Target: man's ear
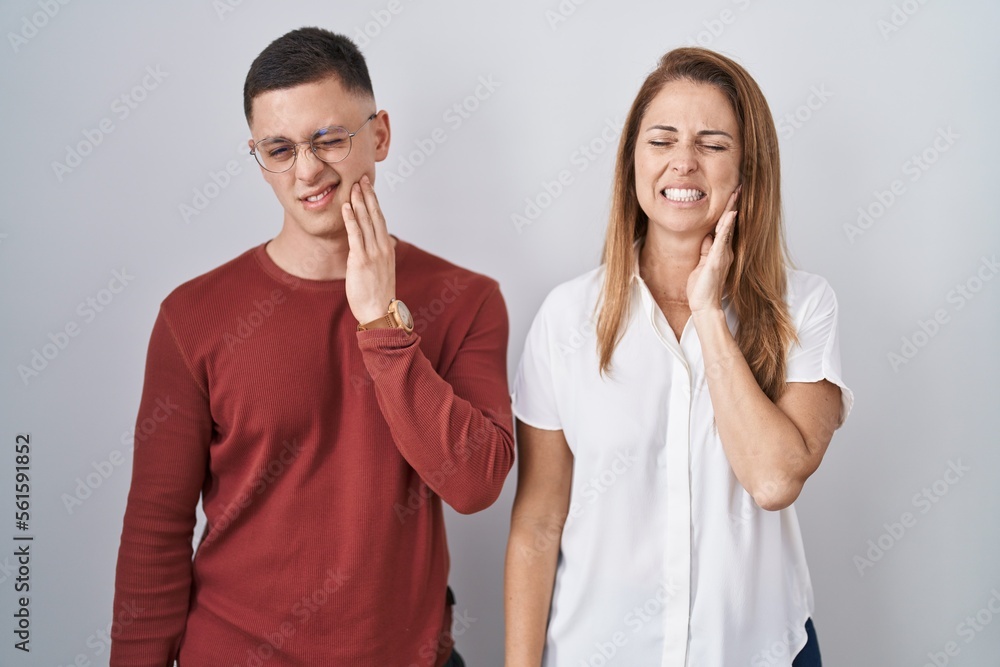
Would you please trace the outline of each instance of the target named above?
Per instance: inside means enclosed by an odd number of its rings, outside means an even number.
[[[375,138],[375,161],[378,162],[385,160],[388,154],[391,136],[391,131],[389,115],[385,110],[380,110],[377,114],[376,118],[372,120],[373,128],[372,128]]]

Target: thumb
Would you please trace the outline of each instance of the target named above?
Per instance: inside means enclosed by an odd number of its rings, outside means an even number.
[[[714,239],[712,235],[708,233],[704,238],[701,245],[700,252],[702,259],[707,258],[712,247],[714,243]]]

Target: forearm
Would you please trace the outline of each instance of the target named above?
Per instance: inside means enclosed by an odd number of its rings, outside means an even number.
[[[199,441],[194,434],[182,441],[173,440],[166,434],[183,421],[185,409],[181,408],[167,419],[146,443],[137,443],[134,451],[133,474],[124,520],[116,570],[112,639],[111,665],[161,667],[172,663],[185,628],[189,609],[192,577],[192,535],[196,520],[195,510],[200,494],[204,457],[183,447],[183,443]],[[141,409],[139,423],[145,418],[146,410]]]
[[[170,535],[165,531],[151,532],[138,527],[136,503],[130,503],[123,532],[117,568],[113,616],[111,665],[159,667],[173,664],[188,614],[191,582],[191,529]]]
[[[513,518],[507,547],[505,567],[505,667],[537,667],[541,664],[557,564],[560,540],[565,516],[548,519]]]
[[[150,339],[142,397],[136,423],[131,481],[117,561],[111,655],[111,667],[125,666],[160,667],[173,664],[188,614],[192,576],[192,535],[196,520],[196,510],[208,462],[207,450],[213,427],[207,395],[185,363],[162,309]],[[155,424],[154,429],[143,428],[144,424]]]
[[[741,484],[754,498],[758,505],[765,509],[780,509],[797,496],[806,478],[811,474],[813,458],[803,437],[792,421],[760,388],[747,362],[728,328],[723,310],[704,310],[691,313],[702,347],[708,385],[718,430],[728,461]]]
[[[361,345],[379,405],[401,454],[433,491],[459,512],[470,513],[484,509],[496,500],[513,462],[514,454],[512,419],[507,391],[505,368],[481,369],[475,373],[475,381],[461,383],[470,399],[460,396],[453,385],[438,374],[420,349],[417,336],[393,329],[362,332]]]

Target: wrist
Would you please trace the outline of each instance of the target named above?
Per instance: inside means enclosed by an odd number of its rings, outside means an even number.
[[[411,314],[402,301],[394,298],[389,303],[387,308],[382,310],[381,314],[370,320],[359,320],[358,331],[362,331],[380,328],[397,328],[405,330],[407,333],[412,332],[414,324]]]
[[[720,319],[725,322],[725,313],[720,304],[719,305],[707,306],[691,310],[691,316],[695,321],[696,325],[698,321],[707,321],[715,319]]]
[[[377,305],[369,305],[364,308],[359,310],[355,315],[358,320],[359,324],[363,324],[377,320],[379,318],[383,318],[387,314],[390,301],[389,299],[385,303]]]
[[[726,337],[732,338],[725,313],[721,308],[706,308],[691,312],[691,317],[699,338],[704,344],[712,341],[721,340]]]

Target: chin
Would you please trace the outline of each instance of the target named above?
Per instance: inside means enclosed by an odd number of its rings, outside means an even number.
[[[332,217],[326,217],[322,219],[301,220],[300,218],[295,220],[296,225],[301,231],[310,236],[317,237],[329,237],[333,236],[339,231],[345,227],[342,218],[333,219]]]
[[[700,239],[712,231],[716,224],[717,220],[713,221],[702,218],[692,218],[681,216],[671,216],[670,218],[664,219],[649,219],[649,227],[658,229],[660,231],[672,234],[687,236],[688,235],[698,235]]]
[[[328,238],[333,238],[340,235],[346,228],[343,221],[332,221],[328,224],[317,228],[311,231],[313,236]]]

